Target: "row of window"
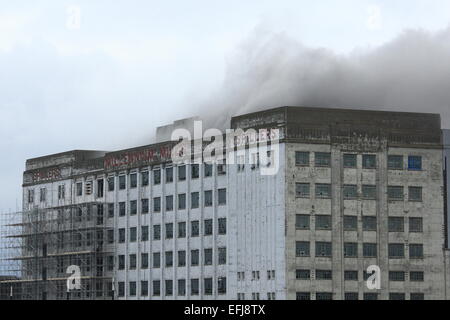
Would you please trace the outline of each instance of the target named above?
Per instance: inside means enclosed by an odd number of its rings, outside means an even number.
[[[318,292],[315,294],[316,300],[332,300],[334,295],[330,292]],[[311,300],[312,293],[308,292],[296,292],[296,300]],[[343,294],[345,300],[359,300],[359,292],[347,292]],[[405,300],[405,293],[395,293],[391,292],[389,295],[389,300]],[[369,293],[365,292],[367,293],[363,293],[363,300],[378,300],[378,293]],[[410,300],[424,300],[424,293],[410,293]]]
[[[251,272],[252,277],[251,280],[260,280],[260,271],[255,270]],[[274,280],[275,278],[275,270],[267,270],[267,280]],[[245,279],[245,272],[243,271],[241,272],[237,272],[237,280],[240,281],[244,281]]]
[[[207,266],[213,264],[213,248],[207,248],[203,250],[203,265]],[[190,266],[200,266],[200,250],[195,249],[190,251]],[[217,248],[217,265],[226,265],[226,256],[227,252],[225,247]],[[185,250],[179,250],[177,253],[177,267],[185,267],[187,263],[187,255]],[[164,267],[174,267],[174,262],[173,251],[166,251],[164,255]],[[134,270],[137,268],[137,254],[128,254],[128,270]],[[155,252],[152,256],[152,268],[161,268],[161,252]],[[141,269],[147,269],[149,266],[149,253],[141,253],[140,266]],[[118,270],[125,270],[126,266],[125,255],[118,255]],[[107,264],[108,270],[113,271],[113,256],[109,256]]]
[[[312,271],[308,269],[296,269],[296,280],[310,280],[313,278],[312,273],[314,273],[314,278],[317,280],[332,280],[332,270],[327,270],[317,269]],[[405,281],[406,277],[406,271],[389,271],[389,281]],[[359,272],[356,270],[344,270],[344,280],[349,281],[359,281]],[[424,282],[424,271],[409,271],[409,277],[410,281],[417,282]],[[363,280],[367,282],[367,280],[371,274],[369,274],[365,271],[363,271]]]
[[[327,152],[314,152],[314,167],[331,167],[331,153]],[[404,169],[404,155],[388,155],[388,159],[387,163],[388,169],[396,170],[400,170]],[[362,154],[362,169],[375,169],[377,166],[376,155],[370,154]],[[310,152],[297,151],[295,154],[295,162],[297,166],[310,166]],[[411,155],[407,157],[407,170],[422,170],[422,157]],[[343,164],[344,168],[357,168],[357,154],[343,154]]]
[[[377,200],[377,185],[363,185],[361,188],[361,192],[358,192],[358,185],[344,185],[342,189],[344,199],[349,200],[361,198],[367,200]],[[387,191],[388,200],[393,201],[402,201],[405,199],[404,188],[403,186],[388,186]],[[314,185],[316,198],[323,198],[327,199],[332,197],[332,191],[331,184],[317,183]],[[305,198],[310,198],[311,194],[311,183],[296,183],[295,187],[296,197]],[[408,186],[408,201],[422,201],[422,187],[418,186]]]
[[[203,295],[213,295],[213,278],[203,278]],[[199,295],[200,291],[200,279],[190,279],[190,295],[193,296]],[[226,277],[219,277],[217,280],[217,294],[221,295],[226,294]],[[186,279],[177,279],[177,296],[186,296]],[[173,280],[164,280],[164,284],[165,296],[174,296],[174,287]],[[161,280],[154,280],[152,283],[152,296],[161,296]],[[140,281],[140,296],[149,296],[149,281]],[[137,296],[137,281],[130,281],[128,284],[128,296]],[[118,297],[125,297],[125,282],[118,281]]]
[[[209,236],[213,235],[213,219],[205,219],[203,222],[203,228],[202,232],[204,236]],[[196,220],[190,222],[190,237],[196,237],[200,236],[200,221]],[[217,218],[217,235],[225,235],[227,230],[226,225],[226,218]],[[187,234],[187,226],[185,221],[178,222],[177,237],[180,238],[185,238]],[[164,225],[165,229],[165,239],[174,239],[174,223],[167,223]],[[149,230],[149,226],[145,225],[141,226],[140,241],[148,241],[150,237]],[[130,227],[128,232],[129,236],[129,242],[136,242],[138,238],[137,227]],[[156,223],[153,227],[153,240],[161,240],[161,225]],[[118,243],[126,243],[126,228],[118,228]],[[109,243],[114,243],[114,229],[109,229],[107,232],[107,238]]]
[[[332,257],[332,242],[315,241],[315,257]],[[388,246],[388,257],[393,259],[398,258],[405,258],[405,245],[398,243],[390,243]],[[296,257],[310,257],[310,241],[296,241]],[[423,259],[424,255],[423,250],[423,244],[409,244],[409,259]],[[348,242],[344,244],[344,256],[348,258],[358,258],[358,243]],[[377,257],[377,243],[363,243],[363,258],[372,258]]]
[[[332,230],[332,215],[315,215],[314,218],[315,226],[315,230]],[[388,232],[404,232],[405,228],[405,217],[388,217]],[[420,217],[409,217],[407,221],[409,221],[408,227],[409,233],[419,233],[423,232],[423,219]],[[296,230],[309,230],[311,229],[310,225],[311,215],[296,214]],[[377,231],[377,216],[362,216],[362,227],[363,231]],[[358,223],[358,216],[349,216],[347,215],[343,217],[343,227],[344,231],[357,231]]]
[[[226,205],[227,201],[227,197],[226,188],[217,189],[217,205],[220,206]],[[200,192],[192,192],[191,195],[190,208],[195,209],[199,208],[200,202]],[[213,197],[212,190],[204,191],[204,199],[203,203],[204,207],[211,207],[213,204]],[[182,210],[186,209],[187,202],[185,193],[178,194],[177,201],[177,206],[178,210]],[[174,195],[169,195],[165,197],[165,211],[174,211]],[[137,200],[130,200],[129,202],[128,211],[130,216],[138,214],[138,204]],[[141,200],[140,212],[143,214],[149,213],[150,209],[150,202],[148,198],[145,198]],[[153,213],[161,212],[161,197],[155,197],[153,200]],[[119,202],[118,205],[119,216],[121,217],[126,216],[126,211],[127,209],[126,202]],[[114,203],[108,203],[108,217],[110,218],[114,217],[116,207]]]
[[[267,300],[275,300],[276,298],[276,293],[274,292],[267,292],[267,296],[266,294]],[[260,300],[260,293],[258,292],[252,292],[251,295],[251,299],[254,300]],[[237,293],[237,300],[246,300],[246,298],[245,293]]]

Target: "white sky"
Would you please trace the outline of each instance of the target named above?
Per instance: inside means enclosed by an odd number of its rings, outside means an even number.
[[[219,87],[223,79],[227,59],[231,56],[238,45],[258,27],[275,32],[284,32],[309,47],[325,47],[340,53],[377,46],[390,40],[409,27],[435,31],[450,26],[450,0],[412,0],[380,1],[350,0],[306,1],[300,0],[194,1],[106,1],[94,0],[12,1],[0,0],[0,151],[0,211],[15,210],[17,204],[20,208],[22,171],[27,158],[74,149],[96,149],[111,150],[147,143],[156,126],[190,115],[193,101],[200,100]],[[79,25],[76,12],[80,13]]]

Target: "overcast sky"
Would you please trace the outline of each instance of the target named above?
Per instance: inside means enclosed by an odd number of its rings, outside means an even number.
[[[156,126],[187,116],[191,116],[196,103],[211,98],[210,93],[220,90],[229,62],[248,37],[257,30],[273,33],[281,33],[309,48],[326,48],[343,55],[380,46],[394,38],[409,28],[422,29],[433,32],[447,28],[450,23],[450,0],[415,0],[378,1],[350,0],[308,1],[297,0],[217,1],[102,1],[98,0],[76,1],[12,1],[0,0],[0,147],[2,154],[0,161],[0,212],[21,206],[21,183],[25,160],[29,158],[74,149],[88,149],[111,150],[148,143]]]

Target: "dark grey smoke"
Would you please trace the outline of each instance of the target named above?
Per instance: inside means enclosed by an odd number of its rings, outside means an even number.
[[[422,30],[408,30],[389,42],[377,48],[355,51],[347,55],[340,55],[326,49],[309,48],[281,33],[268,35],[257,31],[237,49],[236,53],[227,65],[226,76],[222,87],[204,102],[200,104],[199,111],[212,126],[221,128],[228,125],[231,116],[273,107],[288,105],[293,106],[312,106],[441,113],[444,127],[450,127],[450,28],[432,34]]]

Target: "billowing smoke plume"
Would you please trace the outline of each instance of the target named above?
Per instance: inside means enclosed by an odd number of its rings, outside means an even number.
[[[436,33],[419,30],[406,31],[390,42],[376,48],[356,51],[346,55],[340,55],[326,49],[309,48],[283,34],[268,35],[257,32],[241,45],[232,59],[228,63],[223,87],[201,104],[200,112],[212,126],[221,128],[229,125],[230,116],[237,115],[277,106],[311,106],[440,113],[442,117],[444,127],[450,128],[450,28]]]

